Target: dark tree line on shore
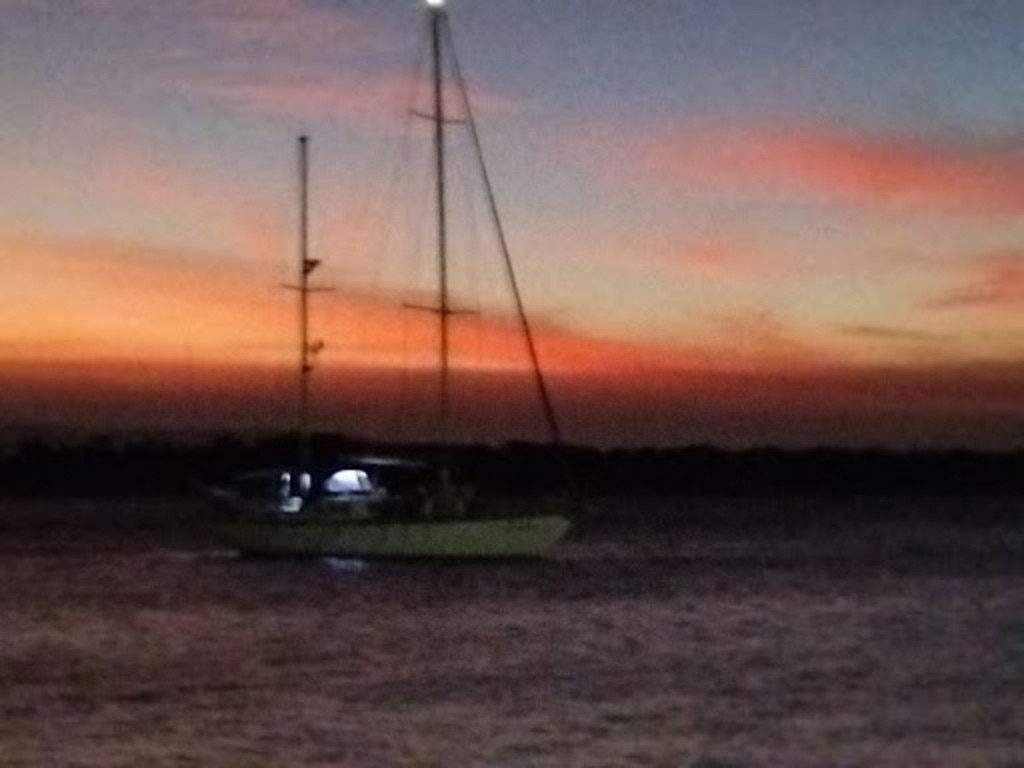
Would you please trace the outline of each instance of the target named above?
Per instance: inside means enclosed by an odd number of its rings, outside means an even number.
[[[559,448],[528,443],[511,443],[501,446],[470,445],[441,448],[422,445],[381,446],[333,434],[317,434],[313,440],[313,459],[328,465],[342,456],[398,455],[417,460],[442,454],[460,477],[484,489],[505,492],[533,492],[568,480],[587,496],[660,496],[705,495],[739,496],[862,495],[958,495],[1007,496],[1024,495],[1024,450],[996,453],[961,450],[903,452],[833,448],[798,450],[767,448],[726,450],[708,446],[606,450],[574,446]],[[257,438],[223,435],[199,442],[141,437],[98,437],[71,443],[36,438],[24,440],[0,456],[0,496],[170,497],[199,494],[204,487],[247,469],[288,465],[296,454],[295,436],[283,435]]]

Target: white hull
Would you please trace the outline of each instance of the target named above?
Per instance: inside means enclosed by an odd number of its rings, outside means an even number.
[[[341,556],[371,558],[490,558],[536,557],[545,555],[567,532],[570,526],[569,517],[555,514],[467,520],[428,520],[362,521],[335,519],[325,516],[307,516],[299,515],[258,519],[241,519],[226,524],[221,528],[224,542],[244,553],[283,556]]]

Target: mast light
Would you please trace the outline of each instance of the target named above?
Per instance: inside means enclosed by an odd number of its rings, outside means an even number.
[[[444,6],[445,0],[426,0],[428,5],[433,8],[440,8]]]

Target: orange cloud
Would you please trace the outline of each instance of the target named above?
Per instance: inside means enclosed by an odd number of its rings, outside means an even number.
[[[960,283],[945,293],[927,302],[926,307],[937,309],[954,309],[963,308],[1024,310],[1024,252],[1004,251],[986,255],[970,265]]]
[[[254,267],[229,269],[204,255],[118,243],[2,235],[0,253],[10,269],[1,288],[0,353],[6,375],[0,387],[7,421],[77,424],[102,428],[139,425],[200,428],[283,428],[294,418],[295,312],[293,298],[280,289],[273,277]],[[570,439],[598,442],[839,442],[1006,439],[1012,425],[1023,418],[1019,395],[1024,369],[1007,364],[850,366],[824,338],[771,313],[750,311],[713,316],[702,343],[662,346],[591,337],[541,321],[533,326],[555,403]],[[394,412],[429,412],[434,403],[437,333],[431,315],[402,309],[398,298],[340,291],[314,298],[315,329],[328,343],[313,379],[318,422],[329,428],[414,437],[430,434],[430,422],[405,422],[408,432],[393,432]],[[462,415],[452,434],[475,437],[496,423],[497,434],[540,437],[537,399],[527,371],[524,344],[513,319],[469,316],[454,319],[453,395]],[[885,327],[847,328],[857,336],[903,336]]]
[[[766,309],[740,310],[717,313],[706,319],[711,332],[710,339],[715,346],[722,361],[716,368],[722,370],[764,372],[807,370],[838,362],[839,351],[829,345],[828,340],[819,333],[796,325],[777,313]]]
[[[625,262],[631,265],[645,268],[654,267],[690,276],[711,279],[726,279],[752,276],[764,273],[770,269],[755,245],[732,238],[720,236],[693,237],[670,234],[645,234],[624,236],[616,241],[614,249],[609,249],[598,242],[588,250],[592,253],[613,252],[615,263]]]
[[[688,182],[734,187],[773,197],[873,206],[893,205],[975,213],[1010,214],[1024,212],[1024,150],[1019,141],[950,142],[876,134],[868,135],[823,126],[796,128],[710,128],[701,134],[691,129],[666,132],[622,149],[621,143],[611,146],[597,135],[583,139],[580,145],[589,158],[611,158],[620,173],[623,167],[639,178],[671,185]]]
[[[267,277],[252,267],[225,268],[215,254],[194,253],[106,240],[1,235],[0,252],[13,267],[8,274],[12,294],[7,297],[0,327],[0,342],[7,358],[86,359],[111,355],[128,359],[183,359],[192,354],[201,357],[219,353],[230,359],[246,348],[250,354],[265,354],[281,342],[281,334],[274,331],[275,304],[268,299]]]
[[[721,239],[705,238],[689,242],[682,250],[683,261],[688,271],[700,276],[713,278],[746,275],[758,271],[758,266],[749,249],[742,248],[735,243]]]
[[[226,263],[215,255],[104,240],[47,238],[0,234],[0,253],[11,267],[6,277],[3,313],[0,317],[0,353],[5,358],[44,361],[110,359],[215,363],[290,365],[295,355],[295,298],[281,289],[274,274],[256,265]],[[404,309],[400,297],[353,292],[340,286],[333,293],[314,296],[312,308],[314,331],[327,342],[322,362],[327,367],[404,366],[429,367],[435,365],[438,343],[436,321],[430,314]],[[638,366],[661,367],[687,365],[687,356],[677,348],[659,348],[593,337],[537,322],[533,330],[545,368],[582,373],[635,371]],[[453,365],[481,370],[524,370],[529,363],[518,325],[508,317],[459,316],[452,323]]]
[[[134,207],[138,206],[161,218],[174,210],[174,216],[203,224],[213,235],[218,247],[229,249],[228,255],[234,259],[267,262],[280,257],[290,246],[291,232],[285,232],[282,219],[271,210],[272,202],[260,201],[240,185],[189,171],[171,163],[166,162],[151,152],[122,148],[105,158],[106,172],[95,182],[103,189]]]

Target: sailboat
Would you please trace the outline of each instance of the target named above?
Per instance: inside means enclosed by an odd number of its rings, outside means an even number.
[[[307,139],[299,138],[301,195],[299,279],[300,341],[299,457],[296,466],[251,472],[238,477],[226,487],[213,489],[210,496],[228,515],[220,533],[224,542],[245,553],[285,556],[339,556],[365,558],[502,558],[543,556],[568,533],[576,504],[568,494],[493,497],[479,495],[453,481],[447,465],[396,458],[360,457],[320,468],[311,463],[309,445],[309,379],[320,343],[310,340],[308,318],[309,295],[318,289],[310,285],[310,277],[320,264],[307,251]],[[463,120],[469,129],[510,286],[552,444],[560,443],[559,429],[511,261],[464,82],[454,54],[444,0],[427,0],[432,54],[433,112],[427,116],[433,123],[439,283],[439,302],[429,310],[439,319],[439,366],[442,418],[448,406],[449,350],[449,319],[458,312],[450,306],[446,269],[445,129],[442,63],[447,41],[465,116]]]

